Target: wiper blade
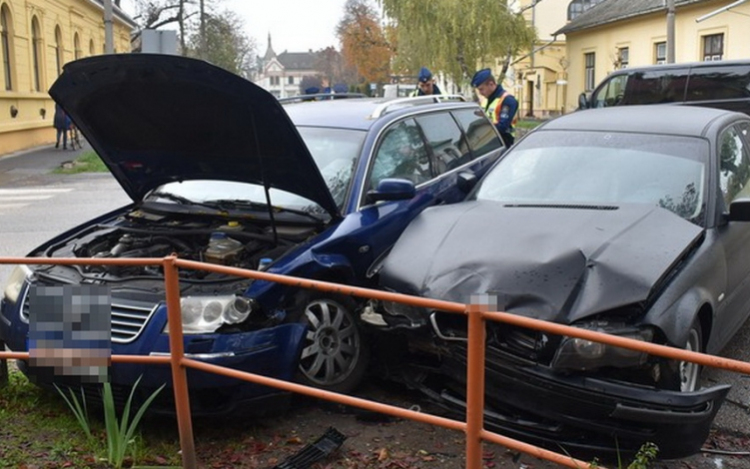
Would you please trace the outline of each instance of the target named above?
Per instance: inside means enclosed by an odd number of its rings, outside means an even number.
[[[192,206],[201,206],[209,208],[216,210],[217,207],[205,203],[197,202],[175,194],[166,192],[155,192],[148,195],[149,198],[154,197],[162,198],[176,202],[180,204]]]
[[[264,203],[263,203],[240,199],[224,199],[220,200],[213,200],[206,202],[206,205],[218,207],[223,210],[242,208],[249,208],[261,210],[268,210],[268,206]],[[282,212],[292,213],[312,219],[316,222],[321,223],[325,221],[324,219],[316,215],[306,211],[277,206],[272,206],[271,208],[275,213]]]

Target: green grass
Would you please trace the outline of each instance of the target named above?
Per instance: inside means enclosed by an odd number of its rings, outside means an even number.
[[[87,436],[63,399],[53,391],[42,389],[29,382],[21,372],[11,366],[9,377],[9,384],[0,391],[0,469],[26,467],[30,464],[42,468],[91,468],[112,467],[105,462],[108,454],[107,435],[101,408],[89,408],[91,437]],[[131,446],[135,457],[126,459],[130,463],[158,464],[162,467],[179,467],[181,460],[179,453],[179,441],[174,426],[151,425],[151,429],[145,429],[132,435]]]
[[[53,170],[53,173],[58,174],[76,174],[90,172],[108,172],[108,168],[104,164],[99,156],[93,151],[88,151],[83,153],[77,158],[75,159],[70,167],[63,167]]]
[[[517,122],[515,126],[517,128],[528,129],[532,129],[544,122],[543,120],[533,119],[522,119]]]

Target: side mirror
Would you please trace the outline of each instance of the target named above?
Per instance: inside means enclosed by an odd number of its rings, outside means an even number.
[[[461,171],[457,176],[457,185],[459,189],[463,192],[468,194],[471,190],[475,187],[478,180],[477,176],[473,172],[467,171]]]
[[[390,178],[386,178],[379,182],[376,189],[368,191],[365,199],[368,204],[383,200],[405,200],[413,198],[416,193],[414,182],[404,179]]]
[[[729,208],[729,221],[750,222],[750,198],[744,197],[740,197],[731,202]]]
[[[590,108],[588,99],[585,93],[581,93],[578,98],[578,108],[581,110]]]

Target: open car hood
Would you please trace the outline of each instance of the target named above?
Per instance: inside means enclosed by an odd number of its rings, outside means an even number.
[[[702,237],[703,229],[662,208],[642,205],[625,205],[618,207],[589,208],[504,206],[495,202],[477,201],[427,209],[412,222],[391,251],[380,274],[381,285],[400,292],[449,301],[469,303],[471,295],[487,293],[497,295],[499,310],[560,323],[571,323],[591,315],[646,301],[679,261]],[[412,262],[423,258],[428,262]]]
[[[63,72],[50,89],[51,97],[62,106],[133,201],[140,201],[147,192],[167,182],[197,179],[210,179],[253,183],[294,193],[317,203],[335,217],[339,211],[313,159],[293,124],[274,96],[247,80],[203,61],[176,56],[151,54],[117,54],[91,57],[66,64]]]

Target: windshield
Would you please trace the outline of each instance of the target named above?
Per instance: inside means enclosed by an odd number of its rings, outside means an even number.
[[[340,129],[309,127],[297,127],[338,207],[342,208],[350,187],[353,173],[366,133],[362,131]],[[194,203],[209,203],[217,201],[246,201],[266,204],[266,197],[263,187],[255,184],[215,180],[192,180],[190,181],[167,183],[155,189],[147,199],[152,201],[159,197],[157,194],[170,194],[176,196],[171,202],[175,202],[178,197]],[[291,192],[270,188],[271,203],[275,206],[316,214],[325,214],[324,209],[314,202]]]
[[[602,132],[542,131],[531,134],[501,160],[483,180],[472,196],[477,199],[498,201],[508,204],[559,205],[615,205],[632,203],[657,205],[699,225],[703,223],[705,208],[706,161],[709,150],[708,142],[703,139],[660,135]]]

